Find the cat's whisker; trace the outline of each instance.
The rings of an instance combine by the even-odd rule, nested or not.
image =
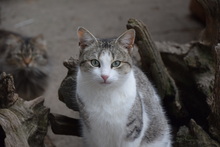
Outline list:
[[[94,86],[97,82],[93,80],[85,80],[87,81],[80,82],[79,85],[84,86],[82,85],[87,85]]]

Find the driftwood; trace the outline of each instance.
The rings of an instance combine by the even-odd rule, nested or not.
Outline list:
[[[160,68],[165,66],[164,65],[161,57],[159,51],[157,51],[155,44],[151,38],[149,31],[147,29],[143,23],[139,21],[134,19],[131,19],[128,21],[127,28],[130,29],[132,28],[135,29],[136,35],[135,42],[139,49],[139,53],[141,57],[142,69],[145,73],[148,73],[148,77],[153,80],[157,87],[157,89],[162,98],[171,97],[175,97],[179,95],[176,91],[176,86],[172,79],[169,75],[166,69],[167,68]]]
[[[219,143],[215,141],[197,124],[194,120],[190,120],[189,125],[188,127],[184,126],[181,126],[177,134],[176,146],[181,147],[187,147],[185,146],[192,147],[219,147]]]
[[[75,111],[79,111],[78,106],[76,100],[75,94],[76,88],[76,75],[78,60],[71,57],[71,58],[63,62],[63,64],[68,70],[67,76],[66,76],[62,82],[58,91],[59,100],[65,103],[67,107]],[[72,135],[81,137],[81,135],[82,135],[80,131],[81,129],[80,125],[81,123],[79,119],[70,118],[68,117],[56,114],[50,114],[50,117],[49,117],[52,129],[52,130],[55,134],[66,135]]]
[[[167,111],[170,116],[174,119],[178,119],[178,120],[182,119],[186,117],[186,111],[184,111],[184,108],[179,99],[179,92],[175,82],[171,76],[169,74],[163,62],[159,51],[156,46],[156,45],[152,40],[149,31],[148,31],[146,26],[140,21],[133,19],[129,19],[131,20],[128,20],[127,28],[129,29],[133,28],[136,32],[136,37],[135,42],[138,47],[138,51],[140,55],[141,59],[141,63],[142,67],[141,68],[147,75],[154,84],[152,85],[155,85],[157,90],[165,105]]]
[[[196,18],[198,20],[203,23],[205,23],[206,19],[205,21],[205,13],[204,9],[201,5],[197,0],[191,0],[190,3],[189,9],[190,9],[192,16]]]
[[[52,131],[56,134],[65,135],[63,134],[68,135],[78,136],[81,137],[82,133],[81,135],[81,124],[79,120],[80,119],[75,119],[61,115],[57,114],[50,114],[49,117],[51,123]]]
[[[44,147],[44,138],[47,132],[48,124],[48,119],[49,109],[43,106],[44,99],[41,97],[35,99],[31,101],[26,101],[19,97],[15,92],[14,82],[12,76],[3,73],[0,77],[0,147],[12,147],[16,146],[23,147]]]
[[[59,100],[60,100],[66,104],[69,108],[75,111],[79,111],[75,96],[76,86],[76,76],[78,60],[74,59],[71,57],[70,59],[63,62],[63,64],[68,70],[67,76],[66,76],[62,82],[58,91]]]
[[[207,100],[211,110],[211,114],[210,112],[208,119],[209,123],[209,131],[212,135],[213,139],[214,138],[220,142],[220,44],[218,44],[215,48],[216,57],[215,55],[216,61],[215,71],[216,69],[215,77],[215,82],[214,84],[213,95],[207,98],[209,99]]]

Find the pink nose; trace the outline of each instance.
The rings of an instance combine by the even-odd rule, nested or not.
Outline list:
[[[101,76],[103,79],[105,83],[106,81],[107,80],[109,76],[105,75],[101,75]]]

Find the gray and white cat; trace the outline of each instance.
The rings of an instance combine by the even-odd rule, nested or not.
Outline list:
[[[77,75],[77,84],[76,88],[77,94],[77,102],[79,106],[80,114],[82,120],[83,138],[84,146],[87,147],[171,147],[171,141],[170,128],[161,104],[160,99],[148,79],[141,70],[132,64],[132,59],[131,57],[133,49],[135,37],[135,31],[131,29],[125,32],[116,39],[108,40],[98,39],[92,35],[89,31],[81,27],[78,30],[79,44],[80,48],[79,67]]]
[[[43,94],[48,83],[49,67],[47,50],[46,43],[42,35],[39,35],[35,37],[26,37],[22,35],[8,31],[4,30],[0,30],[0,73],[3,72],[9,73],[13,75],[15,83],[16,91],[19,95],[21,97],[28,100],[35,98]]]

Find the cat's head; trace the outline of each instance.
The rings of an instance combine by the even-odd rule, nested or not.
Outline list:
[[[24,38],[20,36],[12,34],[11,34],[7,37],[6,42],[7,50],[5,60],[8,67],[11,67],[15,69],[37,68],[45,66],[48,62],[48,57],[47,52],[46,43],[42,35],[39,35],[35,37],[29,38]]]
[[[122,83],[127,78],[130,73],[132,69],[132,60],[131,55],[133,50],[135,37],[135,31],[132,29],[128,30],[121,35],[116,39],[98,39],[87,30],[84,28],[80,27],[77,32],[78,34],[80,50],[79,64],[80,72],[85,80],[86,80],[90,83],[102,85],[113,85]]]

